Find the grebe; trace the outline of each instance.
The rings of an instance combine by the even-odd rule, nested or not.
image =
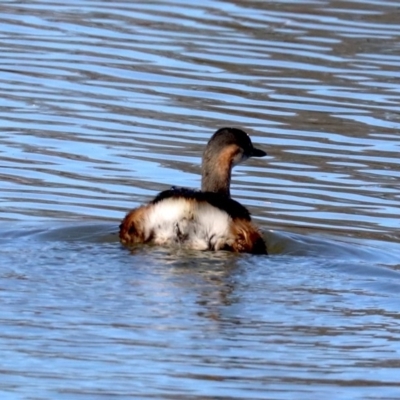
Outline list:
[[[129,245],[147,243],[168,246],[178,245],[187,248],[201,250],[225,250],[258,254],[267,254],[266,244],[258,228],[252,223],[249,211],[239,203],[230,197],[231,168],[250,157],[264,157],[268,153],[254,147],[248,134],[239,129],[231,128],[221,128],[215,132],[209,141],[203,154],[202,163],[202,176],[201,191],[182,188],[172,188],[158,194],[153,201],[130,211],[123,220],[120,226],[119,236],[122,244]]]

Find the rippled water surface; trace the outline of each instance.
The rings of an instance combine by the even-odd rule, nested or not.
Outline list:
[[[234,1],[154,1],[142,2],[91,0],[64,2],[7,0],[0,4],[0,319],[0,393],[2,399],[107,398],[214,399],[400,399],[400,182],[400,4],[394,0]],[[265,233],[271,255],[267,257],[161,249],[145,247],[130,251],[120,246],[117,236],[118,225],[127,210],[151,199],[158,191],[174,186],[199,187],[200,155],[209,136],[220,126],[238,126],[251,133],[253,141],[268,152],[269,157],[250,161],[234,169],[232,195],[248,207]]]

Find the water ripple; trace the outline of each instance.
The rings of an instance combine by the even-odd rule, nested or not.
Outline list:
[[[394,3],[365,3],[362,8],[358,2],[340,2],[341,7],[322,8],[316,1],[314,9],[288,3],[271,8],[267,3],[248,6],[226,2],[207,2],[201,6],[183,6],[179,3],[140,4],[85,2],[79,6],[38,1],[29,5],[10,2],[4,6],[2,17],[1,73],[3,150],[2,176],[7,185],[4,218],[20,216],[34,218],[63,213],[96,217],[99,206],[102,217],[119,218],[132,198],[141,202],[144,192],[136,188],[147,182],[150,188],[162,189],[166,175],[172,184],[197,186],[201,147],[215,127],[227,123],[248,127],[257,140],[269,147],[273,159],[260,170],[247,165],[239,168],[234,181],[234,196],[256,208],[253,212],[274,225],[326,226],[357,232],[361,230],[393,233],[399,226],[389,220],[399,209],[396,181],[398,177],[397,142],[386,135],[399,127],[397,115],[399,111],[398,56],[389,49],[398,47],[396,40],[400,28],[389,12]],[[96,200],[96,208],[73,206],[82,200],[81,183],[88,197]],[[309,167],[303,177],[290,166],[295,164]],[[38,186],[42,181],[52,188],[51,192]],[[307,208],[293,212],[301,201]],[[148,153],[146,161],[136,155]],[[210,40],[212,32],[218,32],[218,36]],[[65,205],[54,200],[61,196]],[[108,192],[109,196],[99,196],[99,192]],[[323,208],[330,203],[330,213]],[[384,38],[385,47],[378,45]]]
[[[398,384],[398,306],[390,298],[398,292],[400,207],[399,182],[400,74],[398,2],[389,0],[273,1],[204,0],[200,5],[180,0],[144,2],[104,1],[57,2],[53,0],[9,1],[1,4],[0,23],[0,163],[2,235],[0,284],[4,299],[0,345],[6,361],[0,373],[8,379],[2,390],[7,394],[35,394],[41,381],[43,397],[131,396],[133,392],[145,397],[196,398],[264,398],[266,391],[274,398],[291,398],[293,393],[331,395],[332,386],[338,398],[395,398]],[[179,254],[147,248],[129,255],[118,247],[115,229],[125,212],[172,185],[199,187],[201,151],[215,128],[228,125],[244,127],[269,156],[234,169],[232,195],[248,207],[266,232],[272,256],[267,260],[229,255]]]

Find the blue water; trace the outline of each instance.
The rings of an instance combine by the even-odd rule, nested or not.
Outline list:
[[[397,1],[267,1],[261,2],[205,1],[200,4],[167,0],[141,4],[125,2],[85,1],[61,3],[37,0],[24,4],[13,0],[2,4],[0,16],[0,244],[0,393],[2,399],[90,399],[107,398],[200,399],[400,399],[400,337],[398,303],[400,268],[399,114],[400,110],[399,51],[400,24]],[[170,186],[199,187],[201,153],[210,135],[220,126],[238,126],[250,133],[254,142],[269,153],[267,158],[249,161],[233,170],[232,196],[249,208],[265,235],[270,253],[269,257],[188,251],[145,246],[130,250],[118,244],[118,226],[125,213]]]

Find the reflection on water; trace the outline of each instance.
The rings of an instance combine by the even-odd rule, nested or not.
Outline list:
[[[195,398],[214,398],[216,393],[225,398],[265,398],[266,392],[290,399],[293,393],[304,393],[308,397],[334,389],[340,399],[356,389],[356,398],[370,396],[393,398],[398,386],[398,300],[400,270],[396,271],[394,251],[400,254],[400,249],[393,248],[392,256],[386,254],[385,265],[371,264],[367,257],[373,250],[384,253],[377,242],[367,246],[339,243],[338,255],[335,259],[327,241],[288,234],[269,234],[270,240],[284,244],[280,254],[271,257],[158,249],[144,246],[131,253],[117,244],[113,225],[109,223],[75,225],[60,223],[55,226],[17,224],[19,251],[16,251],[15,238],[3,241],[0,252],[3,263],[0,281],[3,294],[1,348],[4,355],[2,373],[6,377],[3,392],[25,395],[35,392],[46,398],[62,395],[78,397],[94,396],[135,396],[167,398],[186,398],[189,392]],[[372,375],[367,372],[372,369],[379,371]]]
[[[397,298],[400,268],[399,120],[400,102],[399,44],[400,26],[397,1],[264,1],[206,0],[199,5],[177,0],[158,0],[150,3],[91,1],[57,3],[53,1],[37,0],[27,3],[10,1],[0,5],[0,97],[0,178],[1,182],[0,287],[2,295],[0,347],[4,356],[0,374],[2,398],[26,398],[36,392],[38,398],[80,397],[227,398],[318,398],[335,392],[335,398],[399,398],[399,339]],[[118,244],[116,229],[125,212],[171,185],[199,187],[200,155],[209,136],[219,127],[229,125],[245,128],[268,152],[269,159],[254,160],[234,170],[232,195],[249,207],[269,240],[270,258],[217,253],[201,253],[145,247],[129,251]]]

